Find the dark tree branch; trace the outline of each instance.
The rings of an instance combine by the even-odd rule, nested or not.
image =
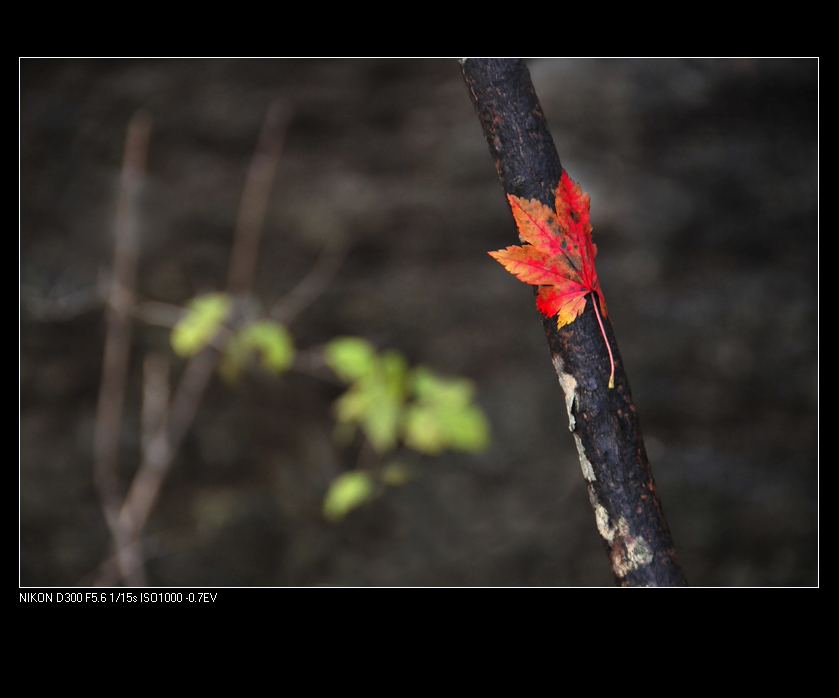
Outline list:
[[[604,318],[605,329],[616,361],[614,390],[607,387],[611,361],[589,296],[585,311],[573,322],[557,330],[556,318],[542,317],[554,365],[565,396],[570,429],[574,437],[599,532],[603,538],[617,583],[626,586],[680,586],[685,584],[649,465],[629,387],[610,320]],[[505,192],[529,199],[535,198],[553,208],[562,166],[525,64],[521,59],[461,59],[462,70]]]

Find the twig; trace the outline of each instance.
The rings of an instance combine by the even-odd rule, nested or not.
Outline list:
[[[179,305],[170,304],[157,301],[149,301],[147,300],[137,304],[135,308],[135,317],[145,323],[149,325],[164,327],[171,329],[188,313],[188,310]]]
[[[143,368],[143,387],[141,421],[141,448],[144,453],[150,450],[156,436],[168,421],[169,401],[169,362],[166,354],[154,352],[145,357]]]
[[[131,341],[131,320],[134,304],[137,258],[137,199],[145,168],[152,121],[146,112],[137,112],[128,124],[116,218],[113,270],[107,309],[107,328],[101,381],[94,430],[94,481],[106,521],[116,548],[122,578],[128,578],[137,568],[136,546],[131,545],[131,534],[118,522],[121,498],[117,473],[120,429],[122,420]]]
[[[617,583],[627,586],[677,586],[685,584],[649,465],[623,365],[609,318],[602,318],[602,328],[608,336],[607,347],[614,347],[614,389],[610,389],[601,378],[609,371],[610,359],[603,347],[600,320],[589,302],[584,313],[571,323],[557,330],[556,318],[542,318],[557,375],[564,390],[570,430],[574,436],[599,531],[604,541]],[[461,59],[461,67],[505,192],[554,207],[554,193],[563,170],[524,61],[516,59]]]
[[[135,538],[141,534],[155,505],[161,488],[174,460],[175,455],[192,423],[218,360],[218,352],[213,346],[207,346],[188,361],[172,401],[168,419],[149,440],[139,468],[134,478],[119,514],[120,524],[132,532]]]
[[[128,583],[139,585],[144,583],[141,537],[175,457],[193,421],[219,359],[219,351],[211,343],[189,359],[171,402],[168,406],[168,367],[159,358],[149,357],[145,365],[142,454],[141,463],[124,500],[115,508],[119,496],[110,497],[108,513],[118,550],[121,577]],[[275,101],[269,108],[245,183],[234,235],[228,278],[228,292],[244,296],[253,287],[259,246],[269,197],[282,147],[289,112],[280,101]],[[125,310],[129,319],[134,303]]]
[[[329,239],[312,268],[289,292],[275,303],[270,313],[271,317],[287,325],[325,290],[334,277],[346,257],[348,246],[344,235],[335,235]]]
[[[292,110],[279,98],[270,103],[247,176],[237,218],[227,284],[228,291],[233,294],[245,294],[250,291],[255,278],[259,246],[271,191]]]

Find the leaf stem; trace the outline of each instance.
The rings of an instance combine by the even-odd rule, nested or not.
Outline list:
[[[606,344],[610,359],[611,369],[611,373],[608,386],[610,389],[614,388],[614,375],[615,369],[614,358],[608,340],[598,307],[599,301],[596,293],[592,293],[592,299],[596,315]]]

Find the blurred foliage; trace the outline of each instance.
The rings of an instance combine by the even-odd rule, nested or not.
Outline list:
[[[336,417],[339,424],[361,429],[376,451],[383,454],[393,449],[401,438],[408,447],[425,454],[436,455],[447,449],[478,452],[487,446],[490,436],[489,424],[482,410],[473,403],[474,385],[467,378],[443,378],[423,365],[410,370],[403,355],[396,350],[388,350],[379,355],[368,341],[355,337],[343,337],[330,341],[325,350],[325,360],[341,379],[350,384],[349,389],[335,402]]]
[[[418,451],[430,454],[437,454],[448,448],[474,452],[483,450],[489,442],[489,424],[483,411],[472,402],[475,390],[472,382],[465,378],[443,379],[426,367],[418,367],[412,372],[411,391],[416,400],[407,406],[404,418],[405,444]]]
[[[234,382],[251,358],[256,355],[262,368],[268,372],[278,374],[290,368],[294,360],[295,352],[293,340],[287,329],[277,322],[265,319],[253,322],[244,326],[240,331],[233,335],[226,345],[219,368],[222,375],[228,382]]]
[[[219,292],[212,292],[194,298],[187,304],[187,314],[173,327],[170,340],[175,353],[183,357],[192,356],[213,340],[216,335],[220,330],[232,307],[232,302],[229,295]]]
[[[378,456],[383,456],[396,449],[400,441],[409,448],[426,455],[437,455],[447,449],[475,452],[487,447],[490,437],[489,423],[484,413],[473,401],[475,389],[472,382],[463,378],[444,378],[425,366],[410,368],[404,356],[396,350],[377,352],[370,342],[360,337],[340,337],[329,342],[324,349],[324,362],[350,387],[335,401],[336,437],[348,440],[360,429]],[[293,340],[286,328],[275,321],[264,319],[248,323],[224,337],[219,371],[232,384],[255,355],[263,369],[275,373],[289,369],[294,361],[295,351]],[[323,503],[324,516],[334,522],[350,511],[377,496],[385,486],[400,486],[412,477],[412,470],[396,460],[375,471],[357,470],[344,473],[332,481]],[[171,344],[179,356],[192,356],[221,335],[233,304],[231,297],[223,293],[208,293],[189,302],[187,313],[171,331]]]
[[[415,476],[414,469],[407,465],[399,461],[392,461],[381,470],[380,477],[381,481],[386,485],[393,486],[401,486],[407,482]]]
[[[408,364],[399,352],[391,350],[378,355],[368,341],[355,337],[344,337],[330,341],[325,350],[325,361],[350,387],[335,403],[335,413],[339,426],[349,426],[348,436],[359,426],[379,455],[391,450],[397,445],[408,384]]]
[[[385,486],[401,486],[414,477],[415,473],[412,468],[399,461],[392,461],[376,472],[368,470],[355,470],[344,473],[333,479],[328,490],[323,503],[323,512],[326,519],[335,522],[341,519],[352,510],[375,498],[383,492]]]
[[[324,517],[331,521],[336,521],[344,517],[348,512],[373,498],[376,490],[376,483],[372,474],[366,471],[356,470],[344,473],[335,478],[332,482],[324,500],[323,507]]]
[[[261,319],[245,324],[235,332],[228,328],[227,337],[223,339],[223,347],[219,370],[223,378],[230,383],[234,382],[251,359],[256,356],[261,367],[271,373],[280,373],[291,367],[295,354],[293,339],[286,328],[273,320]],[[227,293],[213,292],[195,298],[187,305],[187,313],[173,328],[170,339],[173,349],[179,356],[190,357],[215,340],[225,328],[225,322],[231,313],[234,301]]]
[[[359,428],[380,457],[395,449],[401,439],[408,448],[429,455],[437,455],[447,449],[475,452],[486,448],[490,438],[489,423],[483,411],[473,403],[475,385],[465,378],[443,378],[424,365],[411,369],[403,355],[396,350],[386,350],[379,355],[368,341],[357,337],[340,337],[326,344],[324,359],[343,381],[349,383],[348,389],[335,403],[338,435],[349,439]],[[373,474],[354,470],[334,480],[323,503],[326,517],[334,520],[377,495]],[[378,479],[382,484],[397,486],[411,478],[410,468],[393,461],[379,472]],[[343,480],[347,475],[355,475],[357,479]],[[371,486],[361,487],[362,480]]]

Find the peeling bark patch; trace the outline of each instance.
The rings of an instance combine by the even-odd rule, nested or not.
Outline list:
[[[614,533],[617,539],[612,549],[611,560],[615,574],[619,577],[624,577],[629,573],[651,563],[654,557],[649,545],[642,536],[635,537],[630,534],[628,524],[622,517],[618,523],[617,529]]]
[[[595,514],[597,527],[600,534],[609,547],[612,566],[615,573],[619,578],[625,578],[627,574],[653,562],[654,556],[650,546],[642,536],[634,536],[630,533],[628,522],[622,516],[618,521],[617,525],[612,525],[607,509],[598,502],[594,490],[589,489],[590,498]]]
[[[584,477],[587,482],[593,482],[596,478],[592,465],[586,456],[584,447],[581,440],[575,432],[574,436],[582,470]]]
[[[615,528],[610,525],[608,511],[596,501],[595,494],[590,488],[589,492],[591,501],[595,514],[597,528],[600,534],[611,548],[615,534]]]
[[[565,396],[566,407],[569,420],[569,429],[574,436],[582,470],[585,479],[588,483],[596,480],[593,468],[585,453],[585,449],[579,436],[576,432],[576,420],[574,414],[574,410],[579,404],[577,393],[578,384],[574,376],[564,371],[562,360],[558,355],[553,355],[553,362],[561,386]]]
[[[553,362],[560,384],[564,392],[567,412],[569,419],[569,431],[574,432],[576,424],[573,410],[576,401],[577,405],[578,403],[576,392],[577,388],[577,382],[574,376],[564,371],[562,360],[559,355],[553,355]]]

